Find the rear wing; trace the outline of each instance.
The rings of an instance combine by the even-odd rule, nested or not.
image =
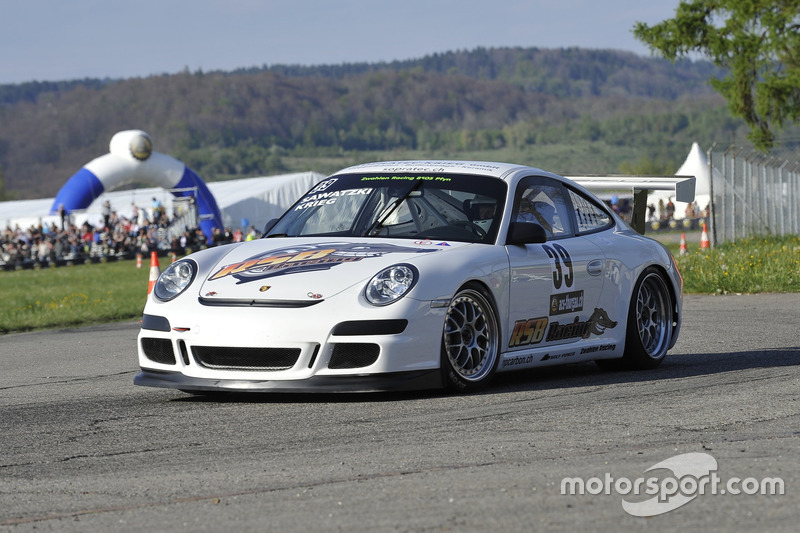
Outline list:
[[[633,191],[633,210],[631,220],[631,227],[640,234],[645,234],[646,219],[647,197],[651,191],[674,191],[676,201],[690,203],[694,201],[696,180],[695,176],[646,176],[624,175],[588,175],[584,176],[564,176],[572,181],[594,192]]]

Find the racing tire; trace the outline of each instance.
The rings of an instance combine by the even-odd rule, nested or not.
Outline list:
[[[651,369],[657,367],[663,360],[669,348],[673,325],[673,304],[667,284],[662,274],[656,268],[649,268],[644,271],[637,282],[632,295],[628,317],[624,354],[621,359],[596,361],[600,367],[606,369]]]
[[[462,393],[473,392],[483,389],[492,379],[499,361],[499,327],[496,313],[487,292],[479,286],[470,284],[461,289],[450,302],[446,313],[443,331],[441,363],[443,381],[446,389]]]

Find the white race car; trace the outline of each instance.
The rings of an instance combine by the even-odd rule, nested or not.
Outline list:
[[[651,368],[659,364],[676,341],[681,324],[682,280],[670,251],[635,231],[579,182],[595,188],[630,186],[638,199],[650,189],[664,188],[661,182],[590,177],[572,180],[535,168],[502,163],[459,161],[403,161],[365,164],[347,168],[318,183],[279,219],[268,223],[263,239],[208,248],[171,264],[159,277],[146,304],[138,341],[139,374],[134,378],[137,385],[174,388],[193,393],[232,391],[387,391],[446,387],[459,392],[483,388],[496,373],[595,359],[602,367]],[[666,181],[684,199],[694,195],[694,178]],[[644,211],[637,205],[634,219]]]

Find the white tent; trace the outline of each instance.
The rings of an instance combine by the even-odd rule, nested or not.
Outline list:
[[[224,227],[235,228],[246,225],[245,220],[260,230],[268,220],[278,217],[315,184],[325,178],[323,174],[312,172],[207,183],[214,196],[222,213]]]
[[[695,141],[692,146],[687,158],[675,174],[677,176],[692,176],[696,177],[695,196],[695,202],[699,210],[703,211],[710,202],[711,178],[707,156]],[[648,204],[658,205],[660,199],[665,205],[670,199],[674,199],[674,194],[658,191],[648,195]],[[713,173],[714,179],[713,186],[716,191],[721,191],[724,186],[724,181],[718,170],[714,168]],[[675,219],[684,219],[687,204],[682,202],[675,202]]]
[[[307,172],[265,177],[261,177],[206,183],[214,196],[222,214],[224,226],[234,229],[240,227],[243,219],[260,230],[269,219],[279,216],[317,182],[321,181],[326,175],[314,172]],[[86,221],[97,226],[102,220],[102,205],[107,199],[118,214],[130,218],[133,213],[133,205],[150,210],[154,197],[163,205],[168,214],[172,214],[173,195],[167,190],[159,187],[153,187],[121,191],[106,192],[96,199],[85,212],[72,214],[72,222],[79,225]],[[23,230],[33,225],[56,223],[57,228],[60,224],[60,218],[49,214],[55,198],[0,202],[0,228],[20,226]]]

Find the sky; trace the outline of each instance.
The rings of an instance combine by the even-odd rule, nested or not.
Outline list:
[[[248,0],[0,0],[0,84],[97,78],[130,78],[190,71],[230,70],[279,64],[321,65],[413,59],[436,53],[485,47],[594,48],[625,50],[649,57],[650,51],[631,34],[636,21],[654,24],[673,16],[679,0]]]

